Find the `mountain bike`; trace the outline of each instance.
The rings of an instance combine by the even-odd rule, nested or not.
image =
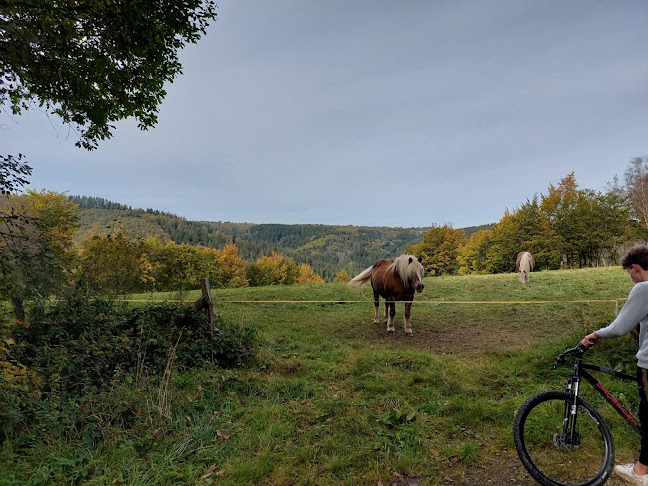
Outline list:
[[[581,379],[585,378],[625,420],[636,432],[642,433],[638,421],[619,402],[588,370],[599,371],[620,379],[637,382],[636,376],[584,362],[583,354],[589,349],[581,344],[556,357],[556,365],[567,363],[567,357],[574,357],[573,371],[568,381],[567,391],[543,391],[527,399],[517,412],[513,428],[514,442],[521,461],[527,470],[536,481],[545,486],[596,486],[604,484],[611,474],[614,464],[614,443],[609,427],[596,409],[579,396]]]

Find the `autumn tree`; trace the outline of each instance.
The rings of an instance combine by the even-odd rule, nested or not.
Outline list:
[[[474,251],[478,249],[484,252],[477,255],[473,255],[471,259],[479,261],[479,270],[489,273],[501,273],[514,271],[517,254],[521,251],[529,251],[534,254],[542,252],[542,246],[539,240],[541,232],[540,224],[541,218],[541,213],[537,196],[531,200],[527,200],[521,207],[511,211],[507,210],[502,218],[493,228],[486,241],[480,240],[473,245],[467,245]],[[539,260],[543,261],[541,255]]]
[[[457,260],[460,267],[458,271],[458,275],[479,274],[489,273],[489,268],[487,264],[487,253],[493,238],[493,230],[479,230],[471,235],[467,243],[458,249]]]
[[[501,220],[493,227],[492,234],[488,247],[486,249],[486,267],[489,273],[502,273],[511,271],[511,265],[515,266],[515,256],[520,249],[520,219],[515,212],[511,213],[507,211]]]
[[[458,270],[458,266],[457,257],[459,248],[467,242],[465,231],[461,229],[456,230],[447,225],[442,226],[434,226],[424,235],[420,244],[407,246],[406,251],[422,258],[422,263],[426,271],[431,275],[455,274]]]
[[[66,195],[48,191],[30,191],[20,196],[6,194],[0,197],[0,214],[9,215],[0,219],[0,295],[11,301],[16,319],[25,320],[25,314],[23,302],[27,299],[42,300],[58,293],[66,283],[73,267],[75,254],[73,243],[73,237],[78,227],[78,219],[75,213],[77,206],[66,201]]]
[[[345,269],[342,269],[338,271],[334,277],[333,281],[336,282],[346,283],[350,281],[352,279],[351,278],[348,274]]]
[[[550,264],[553,268],[569,265],[570,251],[568,242],[574,234],[572,230],[572,220],[573,212],[579,198],[579,192],[573,171],[562,179],[557,186],[550,184],[547,194],[541,197],[541,208],[543,216],[543,230],[545,234],[545,247],[552,247],[553,257]]]
[[[228,244],[222,251],[216,250],[219,257],[219,267],[215,276],[216,286],[224,288],[246,287],[249,283],[246,273],[245,266],[245,260],[239,256],[237,246],[233,244]]]
[[[321,284],[326,282],[316,273],[315,273],[310,264],[304,263],[299,266],[299,275],[296,283],[301,285],[306,284]]]
[[[519,251],[528,251],[534,254],[534,259],[536,264],[536,268],[542,268],[545,263],[544,248],[542,244],[542,240],[545,236],[542,226],[542,211],[540,205],[539,197],[535,194],[534,197],[522,204],[516,212],[516,216],[518,220],[518,237],[516,242],[518,246],[515,250],[515,260]],[[514,265],[512,265],[511,270],[515,270]]]
[[[542,197],[543,241],[545,248],[551,248],[553,253],[552,268],[562,267],[573,268],[595,265],[606,260],[614,260],[617,249],[627,241],[632,230],[631,212],[623,196],[614,191],[604,193],[586,189],[582,190],[578,189],[573,172],[561,180],[557,187],[550,185],[548,194]]]
[[[151,266],[147,258],[145,241],[139,238],[128,237],[121,228],[109,235],[94,235],[86,238],[81,242],[80,257],[80,275],[81,283],[92,292],[116,295],[144,290],[152,278]]]
[[[159,291],[186,290],[200,288],[200,279],[209,278],[212,288],[239,287],[246,287],[249,282],[246,275],[245,262],[238,254],[238,248],[234,244],[226,245],[223,250],[208,248],[200,245],[178,244],[174,242],[161,243],[158,238],[148,238],[146,242],[147,256],[151,266],[151,272],[154,288]]]
[[[156,290],[188,290],[200,288],[200,279],[204,277],[212,281],[219,267],[218,256],[215,251],[203,247],[186,244],[177,244],[173,242],[168,242],[164,245],[157,243],[153,244],[149,241],[148,251]]]
[[[248,264],[246,271],[251,286],[282,285],[290,285],[297,282],[300,274],[300,270],[294,259],[277,254],[274,250],[270,256],[262,256],[252,263]]]
[[[605,194],[590,190],[581,190],[573,210],[571,232],[564,236],[568,263],[577,267],[594,266],[611,258],[616,253],[616,249],[627,241],[630,214],[628,209],[617,196],[611,193]]]

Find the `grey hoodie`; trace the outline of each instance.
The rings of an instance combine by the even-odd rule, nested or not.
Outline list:
[[[633,287],[628,296],[627,301],[615,320],[607,326],[596,331],[596,335],[601,338],[609,338],[618,337],[629,333],[638,323],[640,324],[639,341],[639,350],[636,355],[638,362],[638,366],[642,368],[648,368],[648,339],[645,338],[648,331],[648,282],[639,282]]]

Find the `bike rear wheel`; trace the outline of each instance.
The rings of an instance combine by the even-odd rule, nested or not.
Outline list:
[[[571,441],[563,432],[563,423],[571,400],[570,393],[562,391],[545,391],[532,396],[519,409],[514,422],[514,441],[519,456],[527,471],[541,484],[545,486],[596,486],[604,484],[611,473],[614,463],[614,444],[609,428],[600,415],[590,404],[579,398],[577,400],[576,436]]]

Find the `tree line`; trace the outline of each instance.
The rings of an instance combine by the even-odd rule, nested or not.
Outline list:
[[[77,205],[66,199],[65,195],[49,191],[29,191],[21,195],[6,194],[0,201],[0,213],[8,216],[3,218],[0,245],[0,296],[11,301],[17,318],[24,321],[25,315],[23,304],[26,299],[39,301],[58,294],[71,285],[88,294],[120,294],[148,291],[173,291],[200,288],[200,278],[209,278],[212,286],[216,288],[255,286],[325,283],[307,262],[299,264],[292,258],[274,252],[249,262],[240,257],[236,244],[227,244],[221,249],[170,241],[164,242],[154,236],[143,238],[130,236],[119,226],[107,234],[93,234],[86,237],[78,245],[74,245],[74,235],[78,228]]]
[[[550,184],[546,194],[535,195],[519,207],[505,213],[501,220],[490,229],[477,230],[468,238],[464,230],[453,228],[447,225],[433,227],[424,235],[421,243],[407,246],[407,251],[422,258],[426,271],[433,275],[502,273],[514,271],[516,256],[520,251],[532,252],[538,270],[547,270],[618,264],[619,255],[628,244],[648,240],[648,176],[648,157],[636,157],[631,160],[625,175],[625,187],[615,178],[606,192],[579,188],[574,173],[569,174],[556,185]]]
[[[403,253],[407,245],[418,242],[428,228],[404,228],[370,227],[300,224],[295,225],[192,221],[174,215],[162,213],[156,214],[140,209],[107,209],[90,208],[78,210],[80,227],[75,239],[77,244],[92,234],[109,234],[120,226],[130,236],[142,238],[154,236],[164,242],[172,241],[178,244],[189,244],[221,249],[230,244],[236,245],[240,256],[248,261],[254,261],[263,256],[270,256],[273,251],[291,258],[300,263],[309,264],[315,272],[327,281],[332,281],[341,268],[350,274],[358,273],[380,258],[386,258]],[[72,196],[69,201],[76,202],[80,196]]]

